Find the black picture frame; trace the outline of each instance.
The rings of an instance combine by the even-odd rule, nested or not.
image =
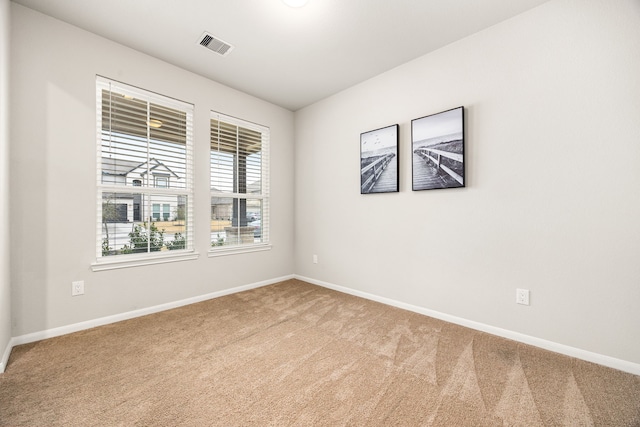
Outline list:
[[[460,106],[449,110],[415,119],[411,121],[412,143],[412,191],[465,187],[465,160],[464,107]]]
[[[365,132],[360,134],[360,188],[361,194],[399,192],[399,125],[396,124],[370,131]]]

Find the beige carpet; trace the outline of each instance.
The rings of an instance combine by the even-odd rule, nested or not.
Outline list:
[[[0,376],[0,425],[25,426],[451,426],[640,426],[640,377],[548,352],[420,315],[293,280],[123,322],[14,348],[5,374]]]

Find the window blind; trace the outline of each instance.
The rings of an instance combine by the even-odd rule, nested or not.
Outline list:
[[[269,128],[219,113],[211,112],[210,127],[211,233],[212,246],[250,245],[269,242]]]
[[[97,247],[98,258],[193,248],[192,217],[193,189],[192,154],[193,105],[104,78],[98,76],[96,85],[97,91],[98,188]]]

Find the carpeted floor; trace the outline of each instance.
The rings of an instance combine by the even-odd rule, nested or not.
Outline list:
[[[0,426],[449,426],[640,426],[640,377],[577,360],[406,311],[297,281],[289,281],[123,322],[14,348],[5,374],[0,376]]]

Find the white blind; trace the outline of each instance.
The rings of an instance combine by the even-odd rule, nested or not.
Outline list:
[[[98,199],[98,257],[134,254],[193,248],[192,217],[192,194],[193,190],[192,153],[193,105],[117,82],[98,77],[97,82]]]
[[[269,242],[269,128],[219,113],[212,112],[210,123],[210,139],[211,223],[212,246],[242,245]]]

